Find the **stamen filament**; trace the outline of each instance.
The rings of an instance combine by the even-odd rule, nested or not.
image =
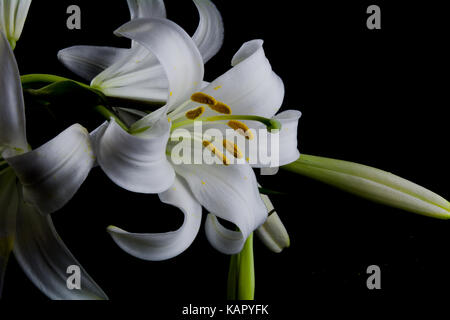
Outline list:
[[[223,164],[227,166],[228,165],[230,164],[226,156],[220,151],[209,141],[205,140],[204,142],[203,140],[203,146],[211,151],[217,158],[221,160]]]
[[[174,118],[178,118],[178,115],[176,115],[179,111],[186,107],[190,102],[191,104],[191,100],[188,100],[186,101],[178,107],[172,111],[170,112],[169,112],[168,116],[171,116],[172,120]]]
[[[223,141],[223,147],[234,156],[234,157],[238,159],[242,159],[243,158],[243,154],[242,153],[237,145],[225,139]]]

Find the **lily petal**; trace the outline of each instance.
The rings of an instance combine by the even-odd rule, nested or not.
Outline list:
[[[203,61],[200,53],[195,44],[186,32],[180,27],[174,23],[168,20],[158,19],[136,19],[120,27],[115,33],[134,40],[147,49],[155,56],[164,70],[168,81],[168,85],[166,109],[169,110],[173,107],[177,106],[189,99],[191,94],[201,86],[204,74]],[[131,129],[136,129],[146,126],[145,119],[140,121]],[[135,60],[129,63],[135,63]]]
[[[89,133],[93,151],[94,150],[94,155],[98,155],[98,154],[100,139],[109,125],[109,121],[105,121],[98,127],[91,132]],[[96,158],[93,167],[97,167],[99,165],[97,157]]]
[[[229,240],[217,233],[208,232],[207,226],[207,235],[210,242],[217,250],[227,254],[233,254],[239,252],[242,248],[247,237],[264,222],[267,217],[267,211],[259,193],[255,175],[250,166],[244,164],[231,166],[217,165],[197,164],[189,165],[183,164],[181,165],[174,165],[175,171],[185,179],[197,200],[210,212],[219,217],[235,224],[239,229],[242,234],[238,240],[233,237],[232,242],[238,241],[237,244],[229,245]],[[221,246],[219,241],[226,244]]]
[[[10,252],[12,251],[15,236],[16,222],[16,216],[18,205],[18,195],[16,183],[16,177],[13,171],[9,167],[0,172],[0,298],[2,294],[3,282],[6,269]]]
[[[14,149],[18,153],[26,151],[28,147],[26,135],[24,104],[22,89],[18,67],[13,53],[7,40],[1,31],[0,34],[0,121],[0,149],[5,146]]]
[[[212,2],[208,0],[193,0],[198,10],[200,17],[199,25],[193,37],[192,37],[198,48],[203,58],[203,62],[205,63],[211,59],[220,49],[223,43],[224,33],[223,21],[220,13]]]
[[[284,98],[284,85],[279,76],[274,73],[270,64],[264,53],[262,40],[253,40],[243,44],[235,55],[232,60],[232,68],[221,76],[214,80],[206,87],[201,89],[201,92],[205,93],[226,104],[231,108],[233,115],[255,115],[270,118],[274,116],[281,106]],[[218,115],[208,108],[202,116],[207,116]],[[191,109],[197,105],[194,102],[185,107],[186,110]]]
[[[281,128],[272,141],[272,133],[266,132],[266,137],[262,137],[263,131],[257,133],[260,140],[258,144],[258,158],[254,161],[250,162],[252,167],[260,168],[265,167],[282,166],[295,161],[300,157],[300,153],[297,148],[298,142],[297,136],[298,130],[298,123],[301,116],[301,112],[296,110],[287,110],[276,115],[274,118],[281,123]],[[260,129],[264,129],[263,125],[259,123],[248,126],[257,130]],[[245,146],[243,150],[249,151],[250,149],[249,144],[253,141],[244,140]],[[270,163],[262,160],[261,154],[264,158],[271,159]],[[279,154],[271,154],[274,152]],[[275,161],[277,157],[279,161]],[[248,158],[251,155],[247,154]],[[266,143],[261,140],[264,139]],[[278,162],[278,164],[273,164]]]
[[[144,18],[166,18],[166,11],[164,3],[162,0],[127,0],[128,6],[130,11],[131,19]]]
[[[114,110],[123,122],[129,127],[130,127],[137,121],[143,117],[147,116],[149,114],[139,110],[129,108],[125,108],[117,107],[118,108],[114,108]]]
[[[0,0],[0,31],[3,31],[8,39],[14,47],[19,38],[20,38],[31,3],[31,0]]]
[[[14,248],[14,254],[19,264],[25,273],[38,289],[51,299],[60,300],[90,300],[109,299],[106,295],[81,266],[80,264],[73,256],[62,241],[54,228],[50,215],[45,216],[39,215],[33,207],[23,202],[19,206],[19,210],[17,220],[17,229],[16,240]],[[68,289],[67,282],[70,275],[66,272],[69,266],[79,266],[81,273],[81,290],[76,289],[72,290]]]
[[[209,214],[205,223],[205,230],[207,238],[213,247],[222,253],[231,255],[234,254],[239,253],[242,249],[245,242],[245,238],[241,232],[230,230],[226,228],[220,223],[215,215]]]
[[[50,141],[35,150],[6,159],[17,175],[23,185],[24,199],[34,205],[42,214],[48,214],[56,211],[63,207],[73,196],[84,181],[93,166],[95,160],[88,132],[85,128],[76,124],[67,129]]]
[[[181,178],[177,177],[170,189],[158,195],[161,201],[174,206],[179,207],[185,216],[183,225],[177,230],[172,232],[156,234],[155,233],[145,234],[130,233],[116,227],[111,226],[107,229],[114,241],[125,251],[131,255],[144,260],[155,261],[167,260],[176,256],[185,251],[191,245],[198,233],[201,223],[201,216],[202,210],[201,206],[191,193],[185,182]]]
[[[175,173],[171,165],[167,160],[165,151],[167,142],[170,132],[170,125],[166,117],[155,120],[151,127],[138,136],[127,133],[113,120],[100,138],[97,152],[98,162],[108,177],[119,186],[133,192],[146,193],[159,193],[168,189],[172,184],[175,177]]]
[[[128,55],[130,53],[130,49],[116,48],[112,47],[90,46],[74,46],[58,51],[58,58],[62,64],[74,73],[86,80],[90,81],[117,61]]]

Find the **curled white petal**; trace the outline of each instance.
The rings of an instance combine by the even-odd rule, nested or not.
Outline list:
[[[89,133],[92,146],[93,151],[94,149],[94,154],[97,155],[100,141],[100,139],[109,125],[109,121],[105,121],[98,127],[91,132]],[[93,167],[97,167],[99,165],[97,157],[96,158]]]
[[[86,80],[90,81],[117,61],[129,54],[130,49],[117,48],[111,47],[87,46],[74,46],[58,51],[58,58],[63,65],[76,74]]]
[[[156,57],[164,71],[168,82],[167,101],[166,107],[169,111],[172,107],[179,105],[190,98],[190,95],[194,92],[201,86],[204,72],[202,57],[195,44],[186,32],[180,27],[174,23],[168,20],[158,19],[136,19],[120,27],[115,33],[122,36],[129,38],[137,42],[148,50]],[[133,129],[136,129],[146,125],[145,118],[136,124]],[[127,69],[126,65],[122,69]],[[129,63],[137,63],[133,61]]]
[[[185,251],[191,244],[194,240],[199,230],[201,222],[201,214],[202,210],[201,206],[193,196],[186,184],[180,178],[176,178],[173,185],[166,191],[158,195],[162,202],[170,204],[180,208],[180,210],[184,213],[185,217],[183,225],[176,231],[164,233],[154,233],[144,234],[130,233],[116,227],[109,227],[108,231],[114,240],[123,250],[132,255],[143,260],[158,261],[169,259],[174,257]]]
[[[196,165],[181,164],[174,166],[176,172],[186,180],[192,192],[198,201],[210,212],[216,216],[231,222],[237,226],[242,234],[242,237],[239,245],[235,245],[226,250],[220,246],[216,246],[217,242],[209,240],[216,249],[227,254],[233,254],[239,252],[242,248],[247,237],[264,222],[267,217],[267,212],[259,193],[255,176],[253,171],[250,166],[244,164],[231,166],[202,164]]]
[[[232,68],[228,71],[213,81],[207,86],[201,89],[201,91],[228,105],[231,109],[233,115],[255,115],[270,118],[274,116],[281,106],[284,98],[284,84],[278,75],[274,73],[270,64],[264,53],[262,40],[253,40],[248,42],[244,43],[232,59]],[[217,115],[218,114],[207,108],[203,116]],[[191,109],[196,104],[192,103],[185,107],[185,109]]]
[[[219,251],[225,254],[235,254],[241,251],[245,242],[245,238],[241,232],[230,230],[226,228],[220,223],[215,215],[209,214],[205,223],[205,230],[207,238],[213,247]]]
[[[39,215],[32,206],[22,202],[19,206],[17,221],[17,230],[16,239],[14,247],[14,254],[19,264],[28,277],[40,291],[50,298],[56,300],[103,300],[108,298],[102,290],[86,272],[67,248],[57,233],[53,225],[50,215],[45,216]],[[67,283],[68,279],[71,275],[67,273],[69,266],[75,266],[80,268],[81,285],[79,290],[77,289],[69,290]]]
[[[163,0],[127,0],[128,5],[131,17],[131,19],[144,18],[166,18],[166,11]]]
[[[200,18],[200,21],[194,36],[192,37],[202,55],[204,63],[210,60],[220,49],[222,45],[224,36],[224,30],[222,18],[215,5],[210,0],[193,0],[198,10]]]
[[[54,212],[63,207],[74,195],[86,178],[92,167],[95,161],[95,157],[92,148],[88,132],[85,128],[77,124],[75,124],[64,131],[56,137],[40,147],[32,151],[23,154],[8,158],[6,159],[17,175],[23,186],[23,191],[25,200],[33,205],[42,213],[46,214]]]
[[[297,160],[300,156],[300,152],[298,150],[298,123],[301,116],[301,112],[296,110],[286,110],[273,117],[281,123],[281,128],[278,133],[271,133],[266,130],[264,131],[258,131],[258,135],[259,143],[257,144],[258,152],[258,156],[255,160],[250,162],[252,167],[258,168],[263,167],[283,166]],[[256,130],[265,128],[262,124],[258,123],[249,124],[249,126]],[[245,145],[242,150],[250,151],[250,145],[253,141],[243,140]],[[264,155],[264,159],[271,159],[269,162],[263,161],[260,155]],[[245,155],[250,156],[250,154]]]
[[[98,161],[102,169],[111,180],[121,187],[133,192],[146,193],[159,193],[168,189],[173,183],[175,176],[174,170],[167,160],[165,150],[170,131],[170,125],[167,118],[161,118],[156,120],[151,127],[138,136],[131,135],[125,131],[113,120],[98,141],[97,154]]]
[[[12,148],[16,153],[25,152],[28,148],[26,137],[24,105],[20,76],[16,60],[5,36],[0,31],[0,150],[4,147]]]

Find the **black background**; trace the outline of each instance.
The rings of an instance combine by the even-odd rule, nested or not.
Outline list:
[[[299,127],[300,152],[359,162],[392,172],[426,187],[449,199],[448,174],[448,50],[444,47],[449,38],[445,26],[444,8],[430,2],[376,2],[318,1],[258,1],[216,0],[216,4],[224,19],[225,39],[222,49],[206,66],[205,80],[212,80],[229,69],[232,56],[246,40],[264,39],[264,48],[274,70],[284,81],[286,93],[282,109],[297,109],[303,112]],[[447,297],[450,285],[449,222],[419,216],[366,201],[303,177],[280,172],[276,177],[260,177],[265,187],[288,192],[288,195],[274,196],[272,200],[291,237],[291,247],[280,254],[270,253],[259,241],[255,240],[256,300],[272,304],[274,310],[297,310],[305,299],[320,301],[325,294],[344,297],[357,295],[371,301],[376,298],[392,298],[411,293],[418,296],[440,291]],[[97,167],[92,173],[72,201],[62,210],[53,215],[58,232],[74,255],[112,300],[142,301],[147,309],[167,304],[176,315],[179,305],[185,303],[225,302],[228,258],[210,247],[202,229],[194,243],[186,252],[172,260],[161,262],[140,261],[119,250],[105,230],[110,223],[134,232],[159,232],[173,229],[182,224],[182,214],[175,209],[160,203],[157,196],[133,194],[117,187]],[[79,80],[59,63],[56,56],[59,49],[78,44],[103,45],[127,47],[130,41],[115,37],[111,32],[130,19],[125,1],[64,1],[34,1],[21,38],[15,51],[21,73],[51,73]],[[41,301],[47,300],[25,276],[12,258],[5,277],[4,300],[30,299]],[[58,124],[46,116],[47,126],[41,127],[31,118],[27,118],[30,141],[50,138],[76,120],[92,130],[104,120],[98,118],[84,119],[76,112],[75,119]],[[167,16],[193,35],[199,20],[195,7],[190,1],[166,0]],[[382,290],[370,292],[366,286],[366,268],[373,263],[381,267]],[[66,29],[66,7],[77,3],[82,9],[82,30]],[[382,12],[382,30],[366,29],[366,7],[378,3]]]

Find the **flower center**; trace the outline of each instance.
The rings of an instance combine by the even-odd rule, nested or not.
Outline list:
[[[242,120],[256,121],[264,124],[269,131],[281,128],[281,124],[276,120],[257,116],[247,115],[232,115],[232,110],[228,105],[207,94],[201,92],[193,93],[190,99],[168,114],[171,124],[172,122],[171,133],[178,135],[173,132],[180,127],[190,128],[198,121],[211,123],[212,122],[222,123],[233,129],[238,134],[245,137],[248,141],[254,139],[254,135],[252,131]],[[230,163],[226,153],[237,159],[242,159],[244,155],[236,144],[226,139],[221,139],[209,137],[204,134],[195,134],[188,136],[183,136],[183,139],[189,139],[195,141],[201,142],[203,147],[207,149],[225,165],[229,165]],[[220,114],[213,116],[201,116],[205,113],[206,107]],[[202,105],[185,111],[192,102],[203,104]]]

